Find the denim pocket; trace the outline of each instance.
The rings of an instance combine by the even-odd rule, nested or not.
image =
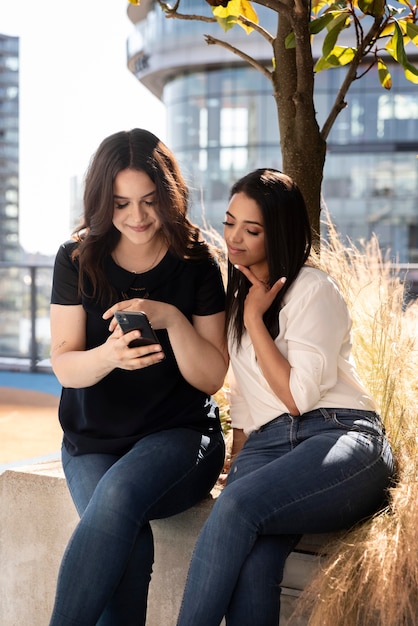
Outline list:
[[[382,439],[384,435],[384,428],[379,415],[371,411],[365,411],[349,409],[325,409],[325,411],[332,424],[341,429],[348,431],[352,431],[374,436]]]

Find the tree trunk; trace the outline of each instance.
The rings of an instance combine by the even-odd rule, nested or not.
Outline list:
[[[316,119],[313,101],[314,78],[313,63],[308,27],[309,21],[305,14],[297,15],[296,10],[290,18],[281,13],[278,22],[277,36],[274,42],[274,49],[276,61],[273,76],[274,95],[277,106],[283,164],[283,170],[296,181],[305,199],[309,215],[315,245],[319,244],[320,228],[321,190],[326,151],[326,142],[322,139]],[[292,29],[296,34],[296,48],[285,49],[285,38]],[[303,0],[297,5],[309,11],[309,5],[305,6],[307,0]]]

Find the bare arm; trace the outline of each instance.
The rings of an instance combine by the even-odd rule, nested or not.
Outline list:
[[[284,284],[284,279],[279,279],[268,291],[262,282],[258,280],[250,270],[242,265],[238,268],[244,273],[252,284],[246,299],[244,307],[244,324],[250,336],[254,348],[258,363],[268,384],[277,397],[285,404],[290,414],[298,416],[299,412],[290,389],[290,375],[291,367],[289,363],[277,347],[264,324],[263,316]]]
[[[165,303],[149,300],[134,299],[118,303],[106,311],[103,317],[109,320],[114,314],[115,310],[141,310],[145,312],[155,329],[166,328],[169,336],[171,345],[179,368],[184,378],[193,386],[209,394],[214,394],[223,385],[228,365],[228,359],[224,328],[224,312],[206,316],[194,316],[192,324],[175,306]],[[115,328],[116,323],[114,317],[110,323],[111,331]]]
[[[169,337],[180,370],[184,378],[195,387],[209,394],[213,394],[221,388],[224,382],[228,366],[228,360],[226,344],[224,333],[224,313],[219,313],[214,315],[193,317],[193,325],[181,314],[173,317],[173,322],[168,328]]]
[[[86,350],[86,313],[81,305],[72,305],[68,306],[52,304],[50,311],[51,333],[51,362],[53,370],[58,379],[63,386],[76,388],[87,387],[95,384],[117,367],[130,370],[147,366],[160,361],[163,356],[160,345],[151,347],[156,352],[148,356],[141,356],[150,351],[150,348],[129,348],[127,345],[134,335],[123,336],[118,326],[108,340],[98,347]]]

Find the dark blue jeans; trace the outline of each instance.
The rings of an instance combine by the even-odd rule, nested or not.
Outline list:
[[[191,429],[178,428],[149,435],[141,440],[127,453],[121,457],[102,454],[91,454],[73,457],[63,448],[62,458],[64,471],[71,494],[81,518],[68,545],[61,564],[53,613],[49,626],[143,626],[145,622],[148,589],[152,568],[154,552],[150,520],[164,518],[186,510],[208,495],[222,469],[224,458],[224,441],[222,433],[212,433],[209,437]]]
[[[225,615],[228,626],[277,626],[279,622],[281,580],[286,559],[302,534],[331,532],[346,528],[371,515],[382,505],[393,471],[393,459],[390,447],[384,436],[380,418],[373,412],[342,409],[319,409],[298,417],[284,414],[250,435],[231,469],[227,485],[217,500],[210,515],[199,536],[191,563],[177,626],[218,626]]]

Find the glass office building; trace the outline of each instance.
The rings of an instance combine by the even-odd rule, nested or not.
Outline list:
[[[15,262],[20,260],[19,244],[18,177],[18,158],[19,88],[19,41],[17,37],[0,35],[0,261],[7,262]]]
[[[201,222],[203,215],[207,223],[220,231],[231,183],[253,168],[265,166],[281,167],[280,142],[276,107],[270,82],[262,73],[243,63],[240,58],[219,46],[205,44],[204,33],[224,39],[264,63],[272,56],[270,46],[254,32],[249,36],[238,26],[224,34],[216,24],[168,19],[153,0],[142,0],[140,7],[130,5],[127,12],[135,28],[127,44],[128,66],[141,82],[166,104],[168,144],[177,157],[194,192],[192,219]],[[400,262],[418,262],[418,88],[404,78],[403,70],[397,64],[390,67],[393,81],[393,88],[388,92],[381,87],[376,70],[372,69],[351,86],[347,99],[348,106],[340,113],[329,136],[323,187],[324,201],[338,230],[355,241],[369,238],[374,231],[378,236],[381,246]],[[333,69],[316,74],[315,101],[319,125],[324,122],[345,73],[344,69]],[[210,8],[199,0],[182,0],[181,13],[210,13]],[[273,12],[257,7],[261,23],[271,21]]]

